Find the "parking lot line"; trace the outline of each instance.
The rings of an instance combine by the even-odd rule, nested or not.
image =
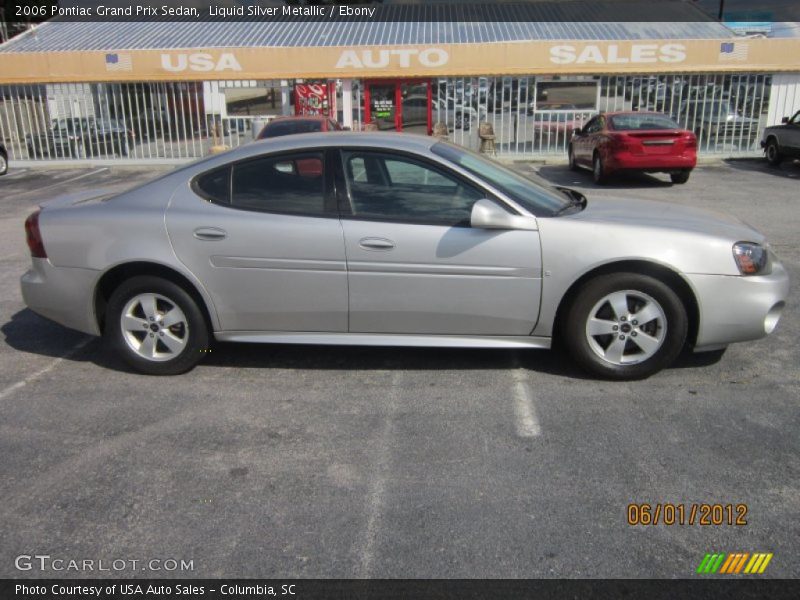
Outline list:
[[[373,471],[374,475],[368,497],[368,514],[364,537],[360,553],[360,562],[357,569],[356,577],[364,579],[371,577],[372,565],[374,559],[376,538],[380,527],[385,498],[387,479],[392,445],[397,397],[399,386],[400,373],[396,370],[392,375],[390,392],[386,397],[386,413],[378,441],[379,449]]]
[[[0,402],[14,393],[52,370],[62,362],[72,356],[94,339],[93,337],[87,337],[74,346],[61,356],[53,360],[44,367],[21,380],[4,388],[0,393]]]
[[[20,196],[25,196],[34,193],[38,195],[40,193],[47,190],[60,187],[67,183],[69,183],[83,179],[109,170],[109,167],[103,167],[98,169],[63,180],[59,180],[55,183],[39,188],[35,188],[22,193]]]
[[[28,169],[23,169],[21,170],[15,170],[5,176],[4,176],[3,180],[7,181],[8,180],[15,179],[28,172],[30,170]]]
[[[526,438],[536,437],[541,435],[541,429],[533,400],[533,396],[529,386],[526,380],[526,371],[521,365],[519,357],[516,353],[513,360],[514,368],[512,377],[514,382],[514,387],[513,396],[516,432],[519,437]]]

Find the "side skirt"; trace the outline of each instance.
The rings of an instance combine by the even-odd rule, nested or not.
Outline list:
[[[529,336],[503,336],[392,334],[308,332],[260,332],[238,331],[223,331],[214,333],[216,340],[224,342],[336,345],[408,347],[494,348],[526,348],[549,349],[551,345],[551,337]]]

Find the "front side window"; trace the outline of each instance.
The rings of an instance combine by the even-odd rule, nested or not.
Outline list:
[[[468,226],[473,204],[485,196],[483,192],[465,183],[455,176],[425,162],[399,155],[357,151],[347,151],[342,154],[351,200],[351,208],[353,217],[402,222]]]
[[[584,134],[590,134],[599,131],[600,127],[599,126],[600,120],[599,122],[599,117],[596,117],[591,120],[587,124],[584,130]]]
[[[325,213],[325,202],[322,153],[311,153],[269,156],[234,164],[232,172],[232,191],[230,204],[237,208],[260,211],[294,214],[321,215]]]
[[[447,143],[439,142],[432,146],[431,151],[479,178],[494,188],[503,193],[536,216],[554,216],[570,203],[570,197],[536,174],[525,176],[483,156],[463,148]]]

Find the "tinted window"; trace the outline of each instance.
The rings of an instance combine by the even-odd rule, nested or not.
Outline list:
[[[227,167],[222,169],[213,171],[200,176],[196,182],[197,190],[207,199],[217,203],[225,204],[229,204],[230,188],[230,168]]]
[[[619,131],[638,130],[680,129],[679,125],[665,115],[656,114],[638,113],[640,114],[616,115],[610,117],[612,128]]]
[[[233,191],[231,204],[235,207],[254,210],[284,213],[318,215],[324,213],[323,157],[321,153],[304,153],[300,154],[266,157],[237,164],[233,168]]]
[[[468,225],[473,204],[485,196],[482,192],[464,183],[455,177],[432,165],[398,155],[363,152],[344,152],[344,163],[349,185],[354,216],[392,221],[430,223],[452,225]]]
[[[303,133],[321,132],[321,121],[317,120],[287,120],[285,121],[279,121],[268,124],[264,129],[260,137],[278,137],[288,135]]]
[[[584,132],[588,134],[596,132],[600,130],[600,121],[598,117],[593,118],[586,126]]]

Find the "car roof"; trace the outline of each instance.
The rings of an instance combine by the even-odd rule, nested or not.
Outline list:
[[[652,115],[667,116],[664,112],[658,111],[613,111],[615,112],[610,112],[600,113],[606,116],[647,115]]]
[[[372,132],[333,131],[331,132],[294,134],[257,140],[228,151],[202,159],[191,165],[192,171],[196,167],[198,171],[216,168],[236,161],[274,152],[334,147],[355,147],[404,151],[420,153],[426,152],[440,140],[431,136],[415,134],[390,132]]]
[[[327,116],[321,115],[286,115],[274,118],[269,121],[268,125],[276,122],[299,121],[303,120],[310,121],[324,121],[332,118]]]

